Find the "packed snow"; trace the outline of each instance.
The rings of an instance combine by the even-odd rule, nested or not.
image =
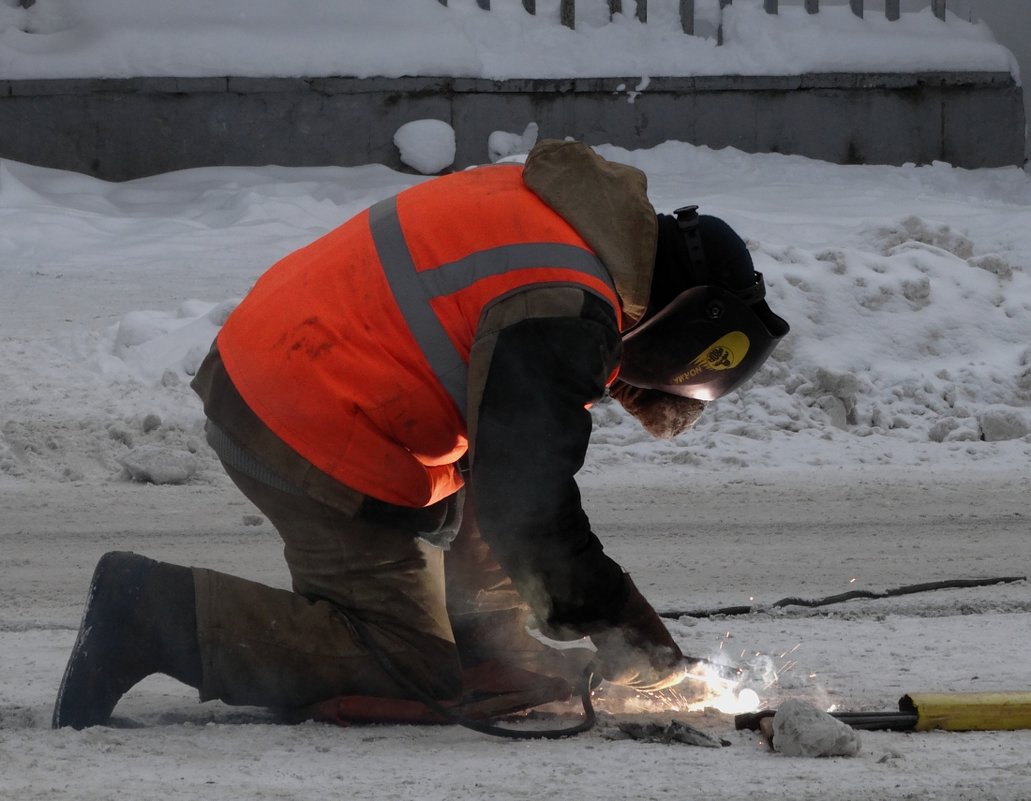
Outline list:
[[[776,753],[724,711],[679,709],[642,698],[635,714],[608,708],[597,730],[569,741],[511,743],[457,728],[286,726],[265,710],[196,703],[195,693],[167,678],[147,679],[120,703],[112,726],[78,732],[48,728],[54,697],[76,630],[92,566],[105,550],[130,549],[173,562],[205,566],[288,587],[276,532],[230,483],[204,441],[202,412],[188,382],[227,315],[266,267],[377,201],[426,178],[380,166],[198,169],[118,183],[0,160],[0,694],[0,799],[308,799],[322,797],[478,799],[786,798],[831,801],[1031,799],[1030,732],[928,733],[866,732],[836,750],[853,756],[806,760]],[[969,171],[948,166],[839,166],[781,155],[752,155],[670,142],[645,151],[599,146],[600,154],[644,169],[658,211],[694,202],[739,229],[768,285],[770,303],[793,327],[763,370],[744,388],[710,405],[695,429],[668,443],[653,440],[613,402],[595,404],[591,451],[579,478],[594,530],[668,621],[687,653],[761,668],[751,688],[787,722],[802,701],[820,710],[891,711],[905,692],[1027,689],[1031,610],[1026,581],[1031,402],[1031,174],[1016,168]],[[648,27],[579,2],[576,34],[555,25],[557,1],[539,0],[535,19],[515,0],[496,0],[489,16],[469,0],[306,3],[306,15],[273,0],[174,3],[151,9],[127,0],[38,0],[28,8],[0,3],[0,78],[159,75],[447,74],[481,76],[638,75],[630,91],[647,91],[647,76],[668,72],[789,72],[835,66],[876,69],[1015,69],[983,26],[909,13],[893,28],[873,13],[861,21],[833,5],[813,19],[788,6],[774,19],[746,0],[725,9],[726,47],[711,39],[717,0],[697,3],[710,35],[692,38],[677,33],[673,2],[650,2]],[[957,578],[1008,578],[1006,583],[807,609],[773,602]],[[416,173],[446,164],[454,131],[421,120],[397,136]],[[677,739],[636,741],[618,735],[627,718],[666,730],[671,718],[729,746],[699,749]],[[538,135],[533,125],[491,136],[491,159],[519,160]],[[815,713],[794,731],[825,751],[839,743],[836,728]],[[746,615],[702,615],[732,605],[752,608]]]
[[[393,140],[399,152],[402,163],[424,175],[430,175],[442,172],[454,163],[456,148],[456,138],[454,129],[446,122],[433,119],[422,119],[405,123],[395,132]]]
[[[942,22],[926,6],[891,23],[873,8],[860,20],[846,4],[824,2],[819,15],[808,15],[799,3],[782,2],[779,16],[764,13],[761,0],[737,0],[720,12],[719,0],[696,0],[696,37],[682,34],[678,0],[649,0],[647,25],[634,19],[635,3],[629,0],[610,23],[606,0],[578,0],[575,31],[559,25],[559,0],[537,0],[537,14],[527,14],[519,0],[494,0],[491,12],[480,9],[474,0],[450,0],[446,7],[433,0],[378,0],[374,3],[305,0],[303,15],[294,5],[276,0],[181,0],[156,6],[130,0],[36,0],[25,8],[11,0],[0,4],[0,79],[141,76],[367,76],[440,75],[490,78],[548,78],[663,75],[792,74],[846,70],[877,72],[940,70],[1018,71],[1011,53],[996,43],[986,24],[973,24],[949,12]],[[716,29],[722,20],[725,45],[716,46]]]

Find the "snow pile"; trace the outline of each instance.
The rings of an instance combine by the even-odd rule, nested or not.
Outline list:
[[[433,119],[421,119],[404,124],[395,133],[393,141],[400,153],[401,162],[422,174],[429,175],[441,172],[453,164],[456,150],[455,130],[445,122]]]
[[[878,464],[1024,464],[1031,453],[1031,274],[1031,181],[1018,168],[964,172],[939,163],[928,167],[846,167],[786,156],[754,155],[669,143],[647,151],[598,148],[605,157],[634,164],[648,173],[652,202],[664,212],[689,202],[729,221],[747,240],[757,268],[765,274],[770,304],[793,328],[758,375],[740,390],[710,405],[695,429],[672,441],[655,441],[614,402],[594,406],[595,432],[588,473],[626,462],[677,469]],[[112,184],[88,177],[7,162],[0,164],[0,224],[5,258],[4,347],[0,354],[5,400],[0,427],[0,477],[71,481],[124,479],[130,451],[153,446],[164,450],[173,475],[184,452],[200,459],[189,481],[217,481],[219,466],[203,443],[203,415],[188,383],[226,316],[265,268],[373,203],[423,179],[382,168],[210,168]],[[433,153],[434,136],[420,146]]]
[[[526,14],[520,2],[495,2],[490,13],[479,8],[474,0],[453,0],[445,7],[432,0],[378,0],[374,3],[307,0],[301,9],[279,0],[183,0],[158,6],[129,0],[38,0],[25,9],[12,2],[0,3],[0,79],[165,76],[370,76],[439,75],[489,78],[751,74],[798,74],[806,72],[948,70],[1017,71],[1011,54],[995,43],[986,26],[970,24],[951,14],[944,23],[926,9],[891,24],[876,12],[857,19],[846,6],[825,5],[818,15],[807,15],[801,7],[782,5],[780,15],[766,15],[759,0],[739,0],[723,10],[724,47],[716,47],[714,37],[720,14],[717,0],[698,0],[695,37],[681,33],[678,0],[651,0],[645,26],[632,17],[633,2],[610,23],[606,2],[577,3],[575,32],[559,24],[559,0],[537,0],[537,15]]]
[[[140,482],[156,484],[184,484],[194,476],[198,467],[197,459],[188,452],[171,450],[155,446],[148,446],[134,449],[119,459],[131,479]]]
[[[861,250],[836,247],[805,253],[789,248],[758,246],[756,255],[776,284],[770,297],[793,309],[798,326],[789,345],[776,355],[765,381],[776,381],[812,412],[836,427],[864,437],[874,433],[895,433],[914,440],[955,441],[1000,438],[1007,429],[1019,438],[1031,432],[1031,411],[1022,408],[1031,398],[1031,349],[1027,341],[1027,297],[1009,293],[1015,278],[1007,259],[996,254],[974,255],[973,243],[944,224],[909,216],[897,221],[859,229],[866,246]],[[812,416],[807,413],[782,422],[789,428]],[[1011,421],[1008,426],[995,423],[1000,417]]]
[[[124,367],[125,373],[148,381],[160,378],[167,382],[176,380],[168,372],[190,375],[196,372],[218,330],[237,303],[231,300],[216,304],[197,301],[186,301],[174,312],[152,311],[129,312],[110,331],[111,336],[106,347],[117,362],[105,360],[104,364],[120,372],[119,367]]]
[[[521,133],[514,133],[500,130],[492,132],[488,139],[488,158],[493,163],[516,156],[528,154],[536,143],[539,136],[539,126],[534,122],[530,122]]]

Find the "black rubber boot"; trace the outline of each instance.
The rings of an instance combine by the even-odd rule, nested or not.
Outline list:
[[[145,677],[155,673],[164,673],[195,688],[201,685],[202,671],[196,625],[195,594],[192,570],[188,568],[160,562],[129,552],[109,552],[98,561],[88,593],[81,626],[59,689],[52,722],[54,728],[69,726],[78,729],[107,723],[116,704],[127,691]]]

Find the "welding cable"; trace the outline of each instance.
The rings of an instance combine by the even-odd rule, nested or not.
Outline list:
[[[483,734],[512,739],[560,739],[574,736],[592,729],[596,722],[596,715],[591,699],[591,694],[595,672],[594,665],[588,665],[581,676],[578,691],[585,716],[579,723],[569,727],[556,729],[513,729],[466,717],[439,702],[421,689],[393,664],[372,637],[365,623],[349,610],[337,607],[354,628],[365,646],[386,674],[403,689],[411,694],[433,712],[450,722]]]
[[[771,608],[779,608],[789,606],[800,606],[808,608],[816,608],[858,599],[882,599],[914,594],[943,589],[971,588],[1026,581],[1027,576],[1009,576],[1005,577],[978,579],[960,579],[930,582],[899,587],[879,592],[863,590],[856,590],[817,599],[806,599],[795,597],[787,597],[768,605],[735,606],[703,610],[677,611],[667,611],[659,612],[660,618],[677,619],[682,617],[703,618],[722,616],[745,615]]]

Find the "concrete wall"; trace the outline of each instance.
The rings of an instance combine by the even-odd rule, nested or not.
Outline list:
[[[1014,55],[1017,61],[1022,79],[1025,110],[1031,109],[1031,45],[1031,3],[1027,0],[950,0],[949,8],[962,17],[982,21],[989,26],[998,42],[1008,48]],[[1031,157],[1031,140],[1027,144],[1027,155]]]
[[[189,167],[220,165],[352,165],[377,162],[401,167],[392,136],[401,123],[431,117],[450,122],[457,132],[457,167],[487,161],[487,138],[493,130],[521,131],[529,121],[538,122],[542,136],[581,138],[588,142],[647,148],[670,138],[718,148],[731,145],[746,151],[792,153],[842,163],[924,163],[940,159],[966,168],[1022,164],[1025,123],[1021,91],[1008,73],[923,73],[919,74],[839,74],[774,77],[655,78],[641,94],[629,94],[638,79],[515,80],[503,81],[440,78],[354,79],[145,78],[120,80],[92,79],[0,82],[0,157],[88,173],[113,181]]]

